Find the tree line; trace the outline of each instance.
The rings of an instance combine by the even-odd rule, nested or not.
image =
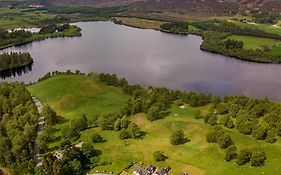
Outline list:
[[[29,53],[25,52],[12,52],[8,53],[6,52],[1,54],[0,55],[0,70],[4,70],[8,69],[15,68],[27,65],[33,63],[33,59]]]
[[[178,34],[188,34],[188,23],[184,22],[168,22],[170,23],[165,23],[160,26],[160,28],[162,32],[166,32]]]
[[[34,169],[35,165],[34,158],[34,145],[36,138],[37,132],[37,127],[39,116],[37,109],[31,97],[31,95],[26,89],[24,84],[16,83],[0,83],[0,166],[10,168],[13,174],[34,174]]]
[[[256,62],[265,63],[280,63],[281,61],[281,55],[275,55],[271,54],[268,52],[268,48],[260,49],[252,50],[254,49],[244,49],[244,43],[241,41],[237,41],[230,39],[226,39],[232,34],[228,33],[216,32],[206,31],[208,32],[204,32],[203,37],[204,39],[200,47],[202,50],[210,52],[217,53],[227,56],[234,57],[243,60]]]
[[[256,37],[260,37],[274,39],[281,40],[281,35],[274,34],[265,32],[265,31],[259,29],[247,28],[242,28],[238,26],[234,23],[226,21],[222,21],[218,20],[214,19],[216,20],[204,21],[189,22],[189,24],[198,28],[205,31],[219,32],[228,33],[235,35],[250,36]]]

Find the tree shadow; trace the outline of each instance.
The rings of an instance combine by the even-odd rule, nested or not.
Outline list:
[[[102,155],[102,151],[98,149],[94,149],[95,153],[95,156],[101,156]]]
[[[70,120],[68,120],[65,118],[59,115],[58,114],[57,119],[58,120],[57,124],[63,124],[69,121]]]
[[[57,136],[53,138],[52,141],[53,142],[57,142],[61,141],[62,137],[63,136]]]
[[[187,138],[185,138],[182,140],[182,144],[184,144],[190,142],[191,140]]]
[[[48,148],[48,152],[52,152],[60,149],[59,146],[55,146]]]

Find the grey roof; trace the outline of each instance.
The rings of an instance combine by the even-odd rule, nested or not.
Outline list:
[[[141,175],[149,175],[150,174],[149,171],[144,169],[140,167],[136,167],[134,170],[134,172],[135,172]]]
[[[168,172],[163,168],[160,168],[162,169],[159,169],[156,173],[160,175],[164,175]]]

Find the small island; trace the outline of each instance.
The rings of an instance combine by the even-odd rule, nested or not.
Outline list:
[[[22,52],[9,52],[11,53],[6,53],[0,54],[0,71],[6,71],[4,70],[14,69],[31,64],[33,63],[33,59],[29,53],[25,52],[21,53]]]

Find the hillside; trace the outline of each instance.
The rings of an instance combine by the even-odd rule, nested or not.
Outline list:
[[[171,167],[169,174],[180,174],[186,170],[191,175],[230,175],[245,174],[249,175],[266,174],[277,174],[281,171],[278,160],[281,154],[280,149],[280,140],[279,136],[274,144],[267,143],[266,141],[256,139],[250,135],[242,135],[238,129],[223,127],[225,132],[230,135],[238,149],[260,149],[266,152],[267,159],[264,165],[260,167],[254,167],[249,164],[242,166],[235,165],[235,160],[229,161],[224,161],[225,151],[219,147],[216,143],[209,143],[205,140],[209,132],[214,126],[204,122],[206,117],[203,119],[196,118],[196,113],[200,110],[204,116],[210,111],[212,105],[192,107],[188,103],[181,106],[172,104],[166,117],[158,120],[152,121],[148,119],[148,115],[144,113],[137,113],[127,117],[131,122],[136,124],[144,134],[143,138],[133,139],[120,139],[120,132],[112,129],[102,129],[100,125],[93,127],[88,127],[79,133],[79,139],[75,141],[71,140],[74,145],[78,143],[88,143],[100,152],[100,155],[93,160],[98,162],[89,169],[90,173],[101,172],[113,172],[113,174],[117,174],[128,167],[132,161],[147,164],[151,164],[157,167]],[[65,124],[55,124],[56,132],[54,135],[55,139],[49,145],[49,151],[57,150],[61,142],[68,140],[61,137],[63,127],[70,124],[75,120],[81,119],[82,114],[86,114],[89,121],[93,121],[96,114],[115,112],[121,109],[128,97],[120,87],[115,87],[109,86],[99,80],[96,75],[87,76],[75,75],[58,75],[27,87],[28,90],[42,101],[44,105],[49,104],[55,111],[66,119]],[[169,140],[171,133],[179,128],[184,131],[189,141],[181,145],[171,145]],[[153,151],[163,151],[168,158],[166,161],[155,161],[153,157]],[[98,133],[104,140],[100,142],[93,142],[92,134]],[[217,125],[221,125],[224,115],[218,115],[218,121]],[[133,173],[134,166],[126,170],[128,175]],[[104,116],[100,115],[96,121],[101,122]],[[249,105],[256,100],[249,100]],[[109,120],[113,119],[108,114]],[[245,100],[247,97],[240,97]],[[226,103],[222,102],[220,106]],[[240,119],[232,119],[237,121]]]
[[[73,6],[77,5],[84,6],[89,5],[97,7],[127,6],[130,6],[132,11],[171,11],[186,12],[195,11],[217,13],[234,13],[238,11],[243,11],[249,9],[249,10],[254,9],[264,9],[272,11],[281,11],[281,2],[276,0],[81,0],[77,1],[73,0],[49,0],[48,3],[49,5],[62,6]]]

